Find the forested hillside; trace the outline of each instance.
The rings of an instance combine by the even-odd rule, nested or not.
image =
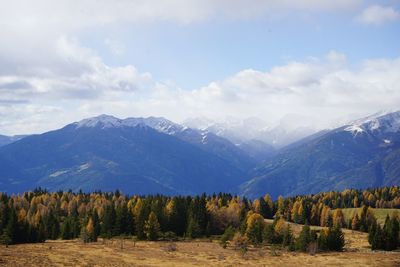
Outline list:
[[[113,193],[93,192],[95,193],[49,192],[40,189],[20,195],[0,194],[0,240],[6,244],[32,242],[42,242],[48,239],[72,239],[80,237],[86,242],[96,241],[98,236],[105,238],[123,235],[143,239],[156,240],[161,239],[192,238],[222,234],[221,245],[233,239],[240,244],[241,242],[257,244],[264,242],[282,244],[289,247],[303,250],[312,242],[318,242],[320,248],[339,250],[343,247],[341,228],[343,227],[370,233],[372,248],[394,249],[398,246],[399,220],[396,214],[386,220],[384,225],[379,225],[371,208],[400,208],[400,188],[396,186],[366,190],[346,190],[342,192],[330,192],[286,198],[279,197],[275,202],[267,195],[253,201],[228,194],[192,196],[176,196],[172,197],[159,195],[145,196],[132,196],[124,195],[117,191]],[[306,225],[299,237],[293,237],[288,221]],[[346,221],[342,208],[362,208],[361,215],[355,214],[351,220]],[[307,225],[320,225],[328,228],[318,233],[311,231]],[[331,246],[327,240],[333,235],[340,244]],[[266,223],[264,219],[274,219],[272,224]]]

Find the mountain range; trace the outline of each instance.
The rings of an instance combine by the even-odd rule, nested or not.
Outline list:
[[[241,119],[230,117],[222,121],[216,121],[205,118],[190,118],[184,121],[183,125],[193,128],[205,130],[227,139],[233,143],[239,145],[245,143],[252,143],[253,141],[262,142],[269,146],[271,151],[281,148],[291,143],[295,142],[320,130],[320,128],[313,124],[311,118],[301,116],[293,114],[287,114],[278,121],[274,122],[267,122],[257,117],[250,117],[245,119]]]
[[[153,193],[174,194],[187,194],[212,193],[222,191],[240,194],[253,198],[269,193],[275,198],[279,195],[291,195],[349,188],[361,188],[400,184],[400,112],[375,115],[352,122],[335,129],[314,132],[302,138],[296,138],[284,147],[274,146],[264,140],[259,140],[255,134],[252,138],[226,137],[231,128],[225,131],[221,124],[218,131],[215,124],[196,128],[192,121],[182,125],[158,117],[118,119],[112,116],[102,115],[66,125],[60,129],[40,134],[12,138],[0,136],[0,191],[21,192],[41,186],[50,190],[68,189],[89,191],[96,190],[109,191],[119,189],[126,193],[145,194]],[[247,124],[256,125],[258,121],[254,120]],[[248,125],[247,130],[257,129]]]

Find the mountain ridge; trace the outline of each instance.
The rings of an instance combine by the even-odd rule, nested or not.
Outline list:
[[[293,145],[280,151],[276,157],[255,169],[251,174],[253,178],[240,186],[241,193],[245,195],[254,196],[261,194],[261,191],[269,191],[275,197],[282,195],[286,196],[304,193],[315,193],[326,190],[342,190],[346,188],[364,188],[373,186],[392,185],[400,184],[400,168],[396,167],[400,162],[400,117],[400,111],[370,118],[365,118],[332,130],[318,134],[308,140],[297,145]]]

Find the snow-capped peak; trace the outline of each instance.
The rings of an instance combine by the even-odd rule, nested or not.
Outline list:
[[[345,126],[344,130],[350,132],[355,135],[365,132],[373,132],[378,131],[386,133],[392,133],[400,131],[400,111],[395,111],[397,112],[385,113],[379,112],[379,113],[354,121],[346,126]]]
[[[161,117],[135,118],[131,118],[121,119],[108,115],[102,115],[86,119],[85,119],[73,124],[78,128],[85,127],[100,127],[103,129],[107,128],[130,127],[135,127],[142,124],[152,128],[160,132],[166,133],[172,135],[178,132],[185,130],[186,128],[180,125]]]
[[[112,116],[103,114],[98,116],[82,120],[76,123],[75,123],[77,128],[84,127],[92,127],[101,126],[102,128],[119,127],[121,126],[122,120]]]

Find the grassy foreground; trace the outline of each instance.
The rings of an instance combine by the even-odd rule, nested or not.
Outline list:
[[[0,246],[0,266],[138,266],[297,266],[378,266],[382,267],[389,266],[400,266],[400,252],[370,252],[366,233],[344,230],[346,241],[345,252],[318,253],[314,256],[303,253],[282,251],[277,248],[266,247],[258,248],[251,247],[248,252],[244,255],[230,247],[226,249],[221,248],[217,240],[204,239],[189,241],[182,241],[174,243],[166,242],[156,242],[144,241],[134,242],[130,240],[121,241],[117,239],[111,240],[100,240],[95,243],[84,244],[77,240],[67,241],[62,240],[50,241],[40,244],[27,244],[15,245],[7,247]],[[293,230],[297,232],[300,225],[293,224]],[[172,244],[177,247],[174,251]]]

